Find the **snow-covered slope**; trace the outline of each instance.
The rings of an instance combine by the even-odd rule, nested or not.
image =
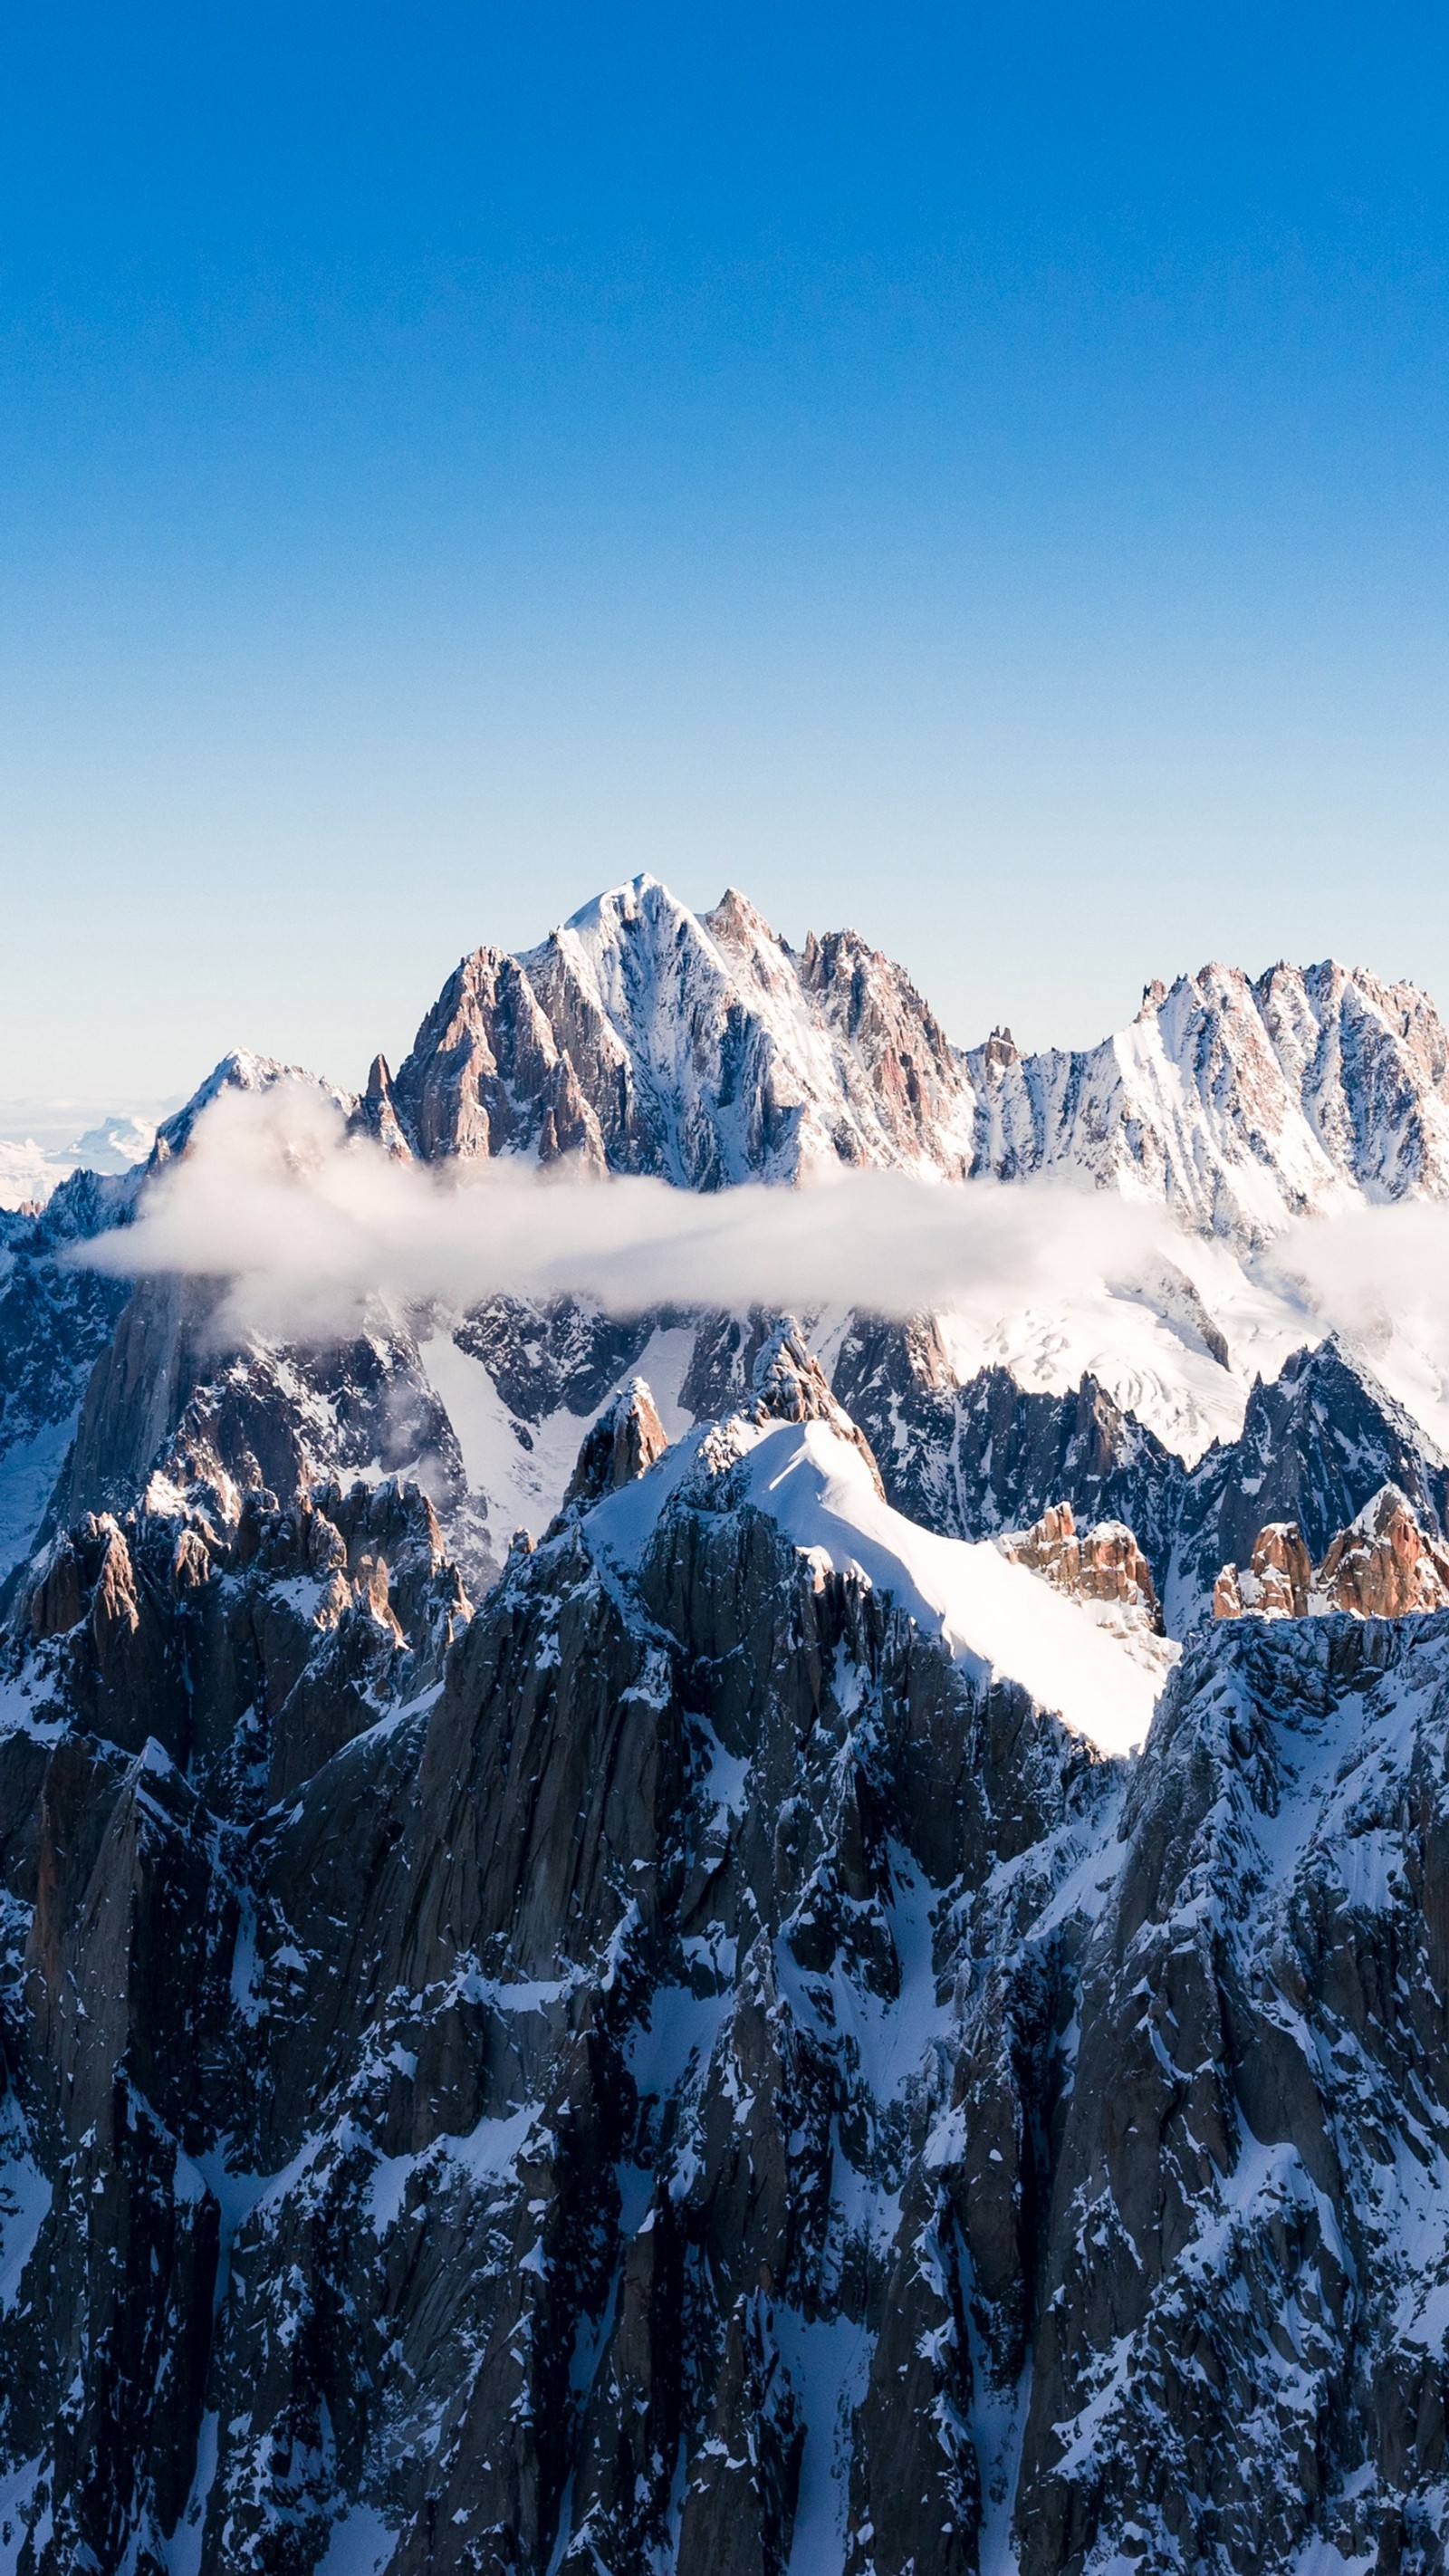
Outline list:
[[[700,916],[646,875],[599,898],[521,957],[482,948],[458,967],[390,1089],[379,1073],[373,1111],[423,1154],[578,1151],[613,1169],[658,1171],[682,1185],[711,1187],[751,1177],[799,1181],[843,1163],[883,1165],[947,1177],[1069,1172],[1169,1208],[1187,1224],[1241,1246],[1264,1242],[1294,1217],[1353,1200],[1449,1193],[1449,1037],[1426,995],[1328,962],[1302,970],[1279,964],[1257,980],[1217,964],[1148,992],[1135,1022],[1090,1050],[1021,1056],[1004,1030],[968,1052],[954,1049],[903,972],[851,931],[810,938],[797,953],[734,890]]]
[[[123,1175],[146,1161],[155,1142],[156,1127],[148,1121],[124,1112],[108,1118],[63,1142],[37,1140],[29,1134],[0,1135],[0,1210],[16,1210],[26,1204],[43,1206],[67,1177],[82,1170],[105,1176]]]
[[[398,1121],[419,1153],[578,1152],[614,1170],[657,1172],[682,1186],[713,1187],[754,1177],[795,1181],[846,1162],[960,1177],[971,1167],[973,1122],[972,1092],[939,1026],[903,973],[850,932],[813,940],[796,956],[736,892],[699,917],[646,875],[592,903],[520,959],[482,948],[462,963],[424,1025],[390,1092]]]
[[[1102,1628],[1087,1605],[1065,1597],[987,1542],[970,1544],[925,1531],[885,1503],[863,1453],[826,1420],[755,1424],[736,1416],[719,1432],[695,1433],[670,1451],[648,1475],[599,1506],[589,1521],[590,1541],[618,1565],[637,1565],[654,1533],[660,1512],[699,1474],[732,1470],[732,1494],[761,1512],[819,1569],[858,1575],[905,1610],[925,1635],[939,1637],[980,1683],[1011,1679],[1104,1753],[1121,1754],[1141,1744],[1176,1648],[1146,1633],[1129,1641]]]
[[[1408,983],[1391,985],[1328,961],[1304,970],[1281,964],[1256,979],[1217,964],[1148,991],[1136,1021],[1092,1050],[1021,1057],[998,1039],[964,1058],[979,1111],[974,1168],[1010,1177],[1065,1168],[1171,1208],[1186,1222],[1241,1244],[1261,1243],[1296,1216],[1323,1211],[1359,1194],[1376,1201],[1449,1193],[1449,1038],[1429,997]]]

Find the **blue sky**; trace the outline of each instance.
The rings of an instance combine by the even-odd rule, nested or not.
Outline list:
[[[647,866],[699,904],[736,880],[790,937],[848,919],[905,961],[963,1043],[1005,1018],[1027,1042],[1088,1040],[1132,1013],[1144,979],[1222,955],[1251,966],[1332,952],[1449,993],[1446,833],[1449,22],[1429,10],[660,6],[39,7],[29,0],[0,29],[0,1094],[122,1100],[188,1088],[228,1044],[264,1047],[357,1081],[376,1043],[396,1055],[459,952],[485,937],[522,945],[605,884]]]

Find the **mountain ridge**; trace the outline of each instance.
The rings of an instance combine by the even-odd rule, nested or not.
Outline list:
[[[306,1501],[155,1479],[127,1521],[90,1521],[57,1547],[25,1601],[0,1673],[0,1824],[6,2113],[0,2124],[0,2437],[20,2576],[328,2571],[350,2559],[395,2576],[656,2576],[819,2576],[1073,2576],[1115,2562],[1170,2576],[1189,2547],[1210,2576],[1441,2568],[1449,2523],[1443,2415],[1449,2065],[1442,2029],[1448,1616],[1226,1622],[1188,1648],[1135,1763],[1104,1757],[949,1627],[937,1636],[881,1560],[872,1480],[815,1362],[779,1333],[760,1345],[748,1407],[662,1454],[639,1392],[640,1440],[585,1445],[576,1499],[470,1611],[421,1494],[317,1487]]]
[[[425,1154],[528,1149],[579,1153],[602,1168],[655,1170],[687,1186],[717,1186],[747,1177],[794,1178],[863,1159],[950,1177],[1018,1177],[1065,1167],[1164,1202],[1186,1222],[1252,1245],[1349,1188],[1374,1197],[1449,1193],[1449,1039],[1427,995],[1327,961],[1302,970],[1278,963],[1257,978],[1217,965],[1148,988],[1134,1022],[1090,1048],[1022,1055],[1001,1032],[974,1048],[953,1047],[907,975],[851,930],[810,938],[797,954],[733,888],[712,911],[696,916],[647,875],[592,901],[530,951],[476,950],[463,959],[390,1088],[414,1150]],[[525,1068],[525,1102],[510,1087]]]
[[[1101,1188],[1152,1195],[1183,1224],[1183,1260],[1129,1299],[1099,1290],[1076,1324],[1043,1315],[1032,1339],[898,1327],[836,1331],[836,1360],[857,1403],[873,1370],[897,1426],[882,1448],[895,1497],[931,1516],[940,1477],[915,1449],[959,1437],[937,1393],[985,1385],[993,1366],[1060,1404],[1089,1375],[1183,1455],[1239,1437],[1254,1373],[1273,1375],[1295,1346],[1291,1332],[1256,1354],[1222,1304],[1269,1218],[1269,1239],[1302,1203],[1438,1196],[1445,1182],[1436,1139],[1449,1115],[1445,1036],[1427,997],[1331,966],[1246,976],[1215,967],[1147,991],[1125,1074],[1121,1033],[1092,1050],[1022,1058],[1002,1033],[975,1050],[955,1050],[908,978],[852,932],[810,938],[797,955],[735,891],[698,917],[647,877],[597,898],[530,951],[473,950],[447,982],[395,1078],[378,1059],[362,1096],[317,1083],[357,1130],[427,1160],[500,1153],[659,1173],[681,1185],[716,1187],[743,1176],[787,1181],[859,1161],[936,1175],[1075,1171]],[[80,1433],[79,1459],[55,1505],[63,1515],[123,1498],[139,1456],[173,1434],[174,1422],[122,1432],[109,1394],[114,1465],[84,1466],[97,1444],[81,1422],[76,1343],[62,1351],[77,1290],[65,1284],[56,1242],[77,1185],[65,1184],[55,1221],[9,1219],[10,1279],[0,1284],[0,1336],[33,1396],[0,1414],[0,1509],[7,1558],[32,1543],[67,1440]],[[501,1409],[493,1442],[536,1448],[540,1413],[500,1395],[539,1320],[506,1300],[487,1329],[453,1317],[447,1388],[432,1384],[405,1318],[379,1316],[374,1339],[400,1357],[361,1366],[412,1421],[432,1421],[485,1350],[478,1404]],[[429,1475],[474,1578],[500,1559],[508,1530],[473,1545],[461,1526],[467,1477],[451,1432],[433,1436],[436,1470],[393,1438],[375,1407],[376,1435],[313,1440],[318,1473],[412,1470]],[[150,1172],[174,1159],[217,1090],[318,1078],[243,1052],[227,1056],[157,1136]],[[142,1336],[153,1384],[180,1383],[190,1363]],[[91,1222],[123,1222],[146,1173],[117,1182]],[[624,1371],[645,1336],[586,1328]],[[1027,1521],[1059,1500],[1090,1503],[1078,1488],[1020,1496]],[[1133,1121],[1126,1073],[1153,1093],[1157,1123]],[[142,1285],[126,1336],[131,1345],[159,1296]],[[571,1457],[570,1410],[559,1416],[557,1478]],[[323,1429],[335,1396],[319,1386],[313,1412]],[[490,1511],[487,1492],[467,1507],[480,1530]],[[98,1323],[84,1365],[105,1359]],[[869,1410],[869,1434],[881,1447],[885,1418]],[[535,1534],[563,1489],[544,1494]],[[278,1365],[259,1362],[275,1400]]]
[[[0,2576],[1184,2576],[1447,2576],[1449,2539],[1449,1612],[1433,1609],[1449,1565],[1449,1456],[1394,1390],[1391,1347],[1251,1330],[1263,1245],[1305,1208],[1441,1197],[1442,1031],[1429,1003],[1335,969],[1205,972],[1147,997],[1134,1046],[1022,1059],[1004,1032],[959,1056],[907,978],[847,933],[790,952],[740,896],[695,917],[649,886],[616,890],[521,957],[476,950],[444,987],[395,1079],[379,1060],[362,1095],[317,1086],[355,1136],[435,1164],[500,1152],[713,1188],[876,1161],[954,1186],[973,1168],[1074,1171],[1176,1215],[1182,1258],[1098,1291],[1084,1346],[1148,1391],[1154,1366],[1220,1427],[1188,1457],[1073,1355],[1070,1318],[989,1316],[652,1312],[621,1320],[573,1299],[366,1309],[347,1340],[306,1349],[222,1330],[217,1283],[178,1275],[120,1283],[67,1264],[74,1243],[133,1221],[147,1176],[66,1181],[41,1217],[0,1219],[0,1392],[31,1486],[0,1632]],[[217,1094],[296,1080],[298,1069],[236,1054],[158,1134],[151,1176],[172,1170]]]

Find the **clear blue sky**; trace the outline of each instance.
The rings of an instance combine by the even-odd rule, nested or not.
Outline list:
[[[99,7],[21,0],[0,28],[0,1092],[117,1098],[188,1088],[225,1046],[244,1042],[359,1080],[374,1044],[397,1054],[458,953],[484,937],[521,945],[605,884],[647,866],[701,904],[734,879],[792,936],[848,919],[905,960],[963,1043],[1003,1017],[1028,1041],[1091,1039],[1133,1011],[1144,979],[1204,961],[1336,954],[1449,991],[1446,470],[1449,459],[1449,21],[1433,10],[1202,6],[512,5]]]

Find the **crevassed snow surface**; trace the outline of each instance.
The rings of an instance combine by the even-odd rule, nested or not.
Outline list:
[[[1009,1678],[1107,1754],[1125,1754],[1145,1738],[1162,1677],[1079,1606],[1026,1568],[1011,1564],[991,1543],[970,1544],[928,1533],[879,1498],[862,1455],[824,1422],[739,1429],[747,1450],[741,1468],[746,1498],[770,1516],[799,1549],[835,1571],[855,1570],[898,1602],[927,1633],[941,1636],[952,1653],[980,1673]],[[599,1505],[588,1521],[594,1543],[619,1566],[637,1562],[665,1503],[694,1463],[698,1437],[680,1441],[645,1478]]]

